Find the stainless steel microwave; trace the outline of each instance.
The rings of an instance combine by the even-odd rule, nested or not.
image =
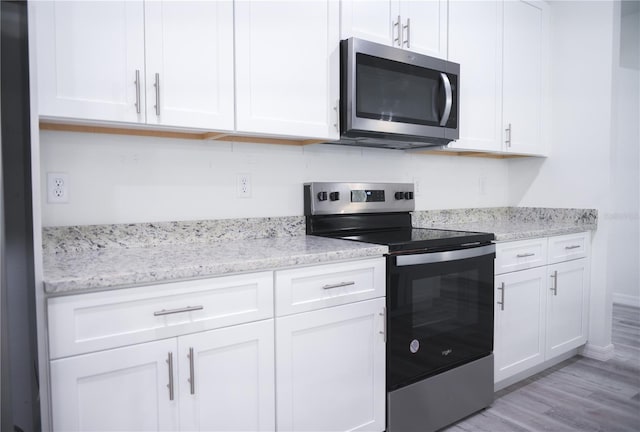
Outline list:
[[[341,136],[339,144],[387,148],[406,149],[434,146],[444,146],[459,136],[459,95],[460,65],[452,62],[355,38],[341,41],[341,71],[340,128]]]

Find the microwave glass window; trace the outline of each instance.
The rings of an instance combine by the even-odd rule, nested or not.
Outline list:
[[[436,109],[443,105],[444,91],[441,84],[440,73],[432,70],[416,66],[392,61],[360,53],[356,54],[356,113],[357,117],[408,123],[438,126],[442,113]]]

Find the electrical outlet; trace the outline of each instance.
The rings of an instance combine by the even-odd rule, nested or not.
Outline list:
[[[47,203],[69,203],[68,193],[69,195],[69,181],[67,173],[47,173]]]
[[[250,174],[246,173],[237,174],[237,197],[242,198],[251,198],[251,178]]]
[[[420,181],[419,178],[414,177],[413,179],[414,187],[414,192],[416,197],[421,195]]]

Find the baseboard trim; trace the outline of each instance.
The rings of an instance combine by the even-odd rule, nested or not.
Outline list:
[[[628,306],[636,307],[640,308],[640,297],[636,296],[633,296],[622,294],[613,293],[613,303]]]
[[[614,357],[614,345],[610,344],[606,346],[599,346],[591,344],[587,344],[579,350],[582,356],[601,361],[608,361]]]

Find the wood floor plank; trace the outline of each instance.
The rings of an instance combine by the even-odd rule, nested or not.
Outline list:
[[[640,432],[640,309],[627,306],[613,305],[612,338],[615,349],[615,357],[606,362],[577,356],[500,391],[495,394],[495,400],[492,406],[445,429],[448,432],[473,432],[490,430],[491,432],[556,431]]]

